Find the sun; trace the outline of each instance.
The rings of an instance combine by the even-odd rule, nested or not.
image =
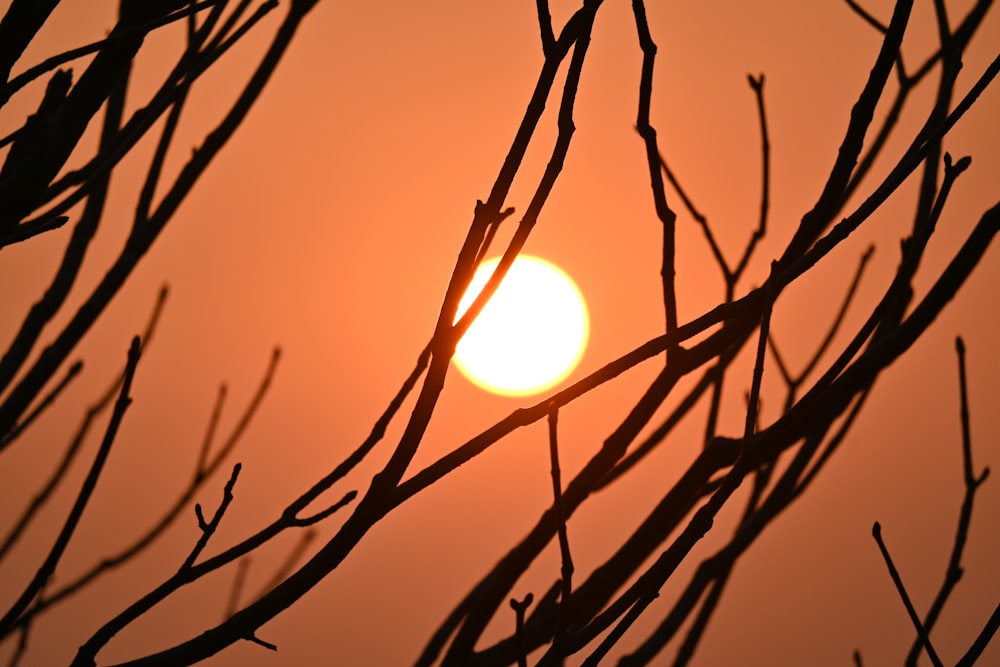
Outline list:
[[[493,393],[512,396],[536,394],[552,387],[565,379],[578,363],[586,347],[589,331],[589,319],[583,295],[572,279],[555,264],[534,256],[519,254],[493,296],[459,342],[454,357],[457,368],[475,384]],[[459,305],[458,316],[462,315],[482,289],[498,264],[499,257],[481,263]]]

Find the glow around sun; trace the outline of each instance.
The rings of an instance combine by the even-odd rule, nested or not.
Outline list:
[[[561,382],[577,365],[586,347],[589,331],[589,320],[584,298],[573,280],[556,265],[537,257],[519,254],[495,293],[458,344],[454,360],[460,371],[475,384],[494,393],[516,396],[541,392]],[[459,306],[459,317],[466,311],[496,268],[500,258],[493,258],[481,264]]]

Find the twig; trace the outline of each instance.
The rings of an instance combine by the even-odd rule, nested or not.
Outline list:
[[[261,588],[255,599],[257,599],[283,581],[299,562],[306,550],[316,537],[318,533],[315,529],[309,529],[301,534],[300,538],[281,564],[275,571],[271,577]]]
[[[61,261],[44,294],[30,309],[0,362],[0,391],[7,389],[37,343],[44,327],[55,315],[65,301],[82,265],[85,253],[95,233],[103,213],[110,181],[107,175],[96,179],[81,216],[73,231]],[[125,102],[128,73],[127,69],[109,91],[99,145],[102,150],[114,143],[119,132]],[[12,424],[0,426],[0,435],[13,428]],[[50,377],[55,374],[59,364],[55,364],[50,370]],[[5,447],[5,441],[0,441],[0,452]],[[10,400],[9,396],[3,403],[4,408]],[[40,391],[44,382],[35,391]]]
[[[261,646],[267,649],[275,652],[278,650],[277,645],[260,639],[253,632],[244,638],[245,639],[250,642]]]
[[[633,3],[633,11],[640,47],[643,55],[637,116],[637,131],[643,139],[655,211],[663,227],[662,236],[662,252],[661,279],[667,332],[676,329],[678,322],[675,282],[675,247],[676,215],[667,202],[665,191],[656,131],[650,123],[650,111],[655,57],[657,48],[651,37],[643,0],[638,0]]]
[[[738,281],[747,266],[757,244],[766,235],[770,193],[770,148],[763,92],[764,82],[764,74],[756,76],[748,75],[748,80],[756,98],[761,136],[761,154],[762,166],[761,171],[762,177],[759,219],[758,226],[751,235],[746,248],[731,277],[732,282]]]
[[[755,431],[756,414],[763,374],[763,362],[766,350],[770,317],[774,297],[768,289],[767,299],[760,326],[760,331],[743,438],[738,443],[738,449],[733,467],[718,490],[711,497],[694,515],[682,533],[645,573],[607,611],[596,618],[587,629],[587,636],[581,636],[581,643],[601,632],[620,612],[624,613],[608,634],[583,663],[584,667],[596,667],[612,648],[659,594],[659,589],[695,545],[713,527],[715,515],[738,487],[747,471],[744,456],[745,446]],[[772,263],[772,273],[777,269]]]
[[[868,263],[874,252],[874,246],[870,245],[862,255],[857,269],[832,323],[828,329],[825,336],[803,368],[797,375],[793,375],[786,365],[780,353],[773,332],[769,338],[769,348],[783,378],[788,387],[785,409],[787,411],[795,401],[798,389],[806,379],[810,376],[833,341],[841,326],[854,297]]]
[[[64,452],[62,458],[49,479],[39,490],[0,546],[0,561],[2,559],[21,534],[58,486],[66,474],[80,449],[91,424],[113,400],[124,379],[124,370],[114,381],[95,403],[89,407],[73,439]],[[168,294],[168,289],[165,284],[161,288],[149,319],[140,338],[147,351],[151,343]]]
[[[956,663],[956,667],[972,667],[976,662],[991,641],[993,637],[1000,628],[1000,605],[998,605],[987,621],[984,627],[964,656]]]
[[[83,362],[79,360],[73,363],[59,383],[45,396],[38,406],[27,415],[23,421],[16,424],[10,432],[0,438],[0,449],[14,440],[44,412],[58,397],[68,385],[83,370]]]
[[[17,619],[27,608],[52,575],[75,530],[93,492],[108,456],[124,414],[131,402],[129,394],[136,367],[140,357],[140,338],[136,337],[132,340],[120,393],[106,431],[105,436],[79,493],[53,546],[34,577],[17,600],[0,621],[0,636],[6,635],[13,626]]]
[[[849,7],[856,13],[866,22],[884,35],[887,31],[887,27],[882,23],[876,19],[854,0],[845,0]]]
[[[308,517],[295,517],[291,520],[292,525],[301,526],[311,526],[329,517],[350,503],[357,497],[358,493],[355,489],[346,493],[340,500],[323,510]]]
[[[113,46],[138,35],[145,35],[154,30],[189,16],[214,5],[225,4],[225,0],[203,0],[148,22],[116,33],[109,37],[78,48],[68,50],[50,58],[30,68],[0,87],[0,104],[26,85],[43,74],[71,61],[97,52],[105,48]]]
[[[931,661],[937,667],[944,667],[931,643],[926,630],[920,620],[911,602],[900,577],[892,561],[882,537],[880,524],[876,521],[873,526],[872,532],[897,590],[909,616],[916,630],[917,634]]]
[[[206,546],[208,542],[217,529],[221,520],[233,499],[233,490],[241,469],[241,463],[236,463],[229,479],[223,490],[223,497],[218,507],[210,520],[206,520],[200,504],[195,504],[195,512],[201,534],[194,547],[180,567],[181,572],[190,569]]]
[[[153,243],[209,164],[239,126],[273,72],[290,41],[296,25],[306,13],[300,8],[282,25],[262,61],[227,114],[183,168],[140,233],[132,233],[121,253],[52,344],[44,352],[0,406],[0,432],[8,430],[31,402],[54,371],[65,359],[134,269],[141,258]],[[103,179],[124,153],[119,149],[103,163],[91,179]],[[63,207],[71,206],[78,198],[71,196],[59,205],[40,216],[39,220],[64,213]],[[255,22],[276,4],[267,1],[254,16]],[[197,74],[202,73],[218,54],[209,54]],[[143,118],[146,128],[150,127],[155,118]],[[170,92],[160,102],[166,105]],[[130,137],[132,143],[139,137]]]
[[[105,573],[130,560],[153,544],[181,514],[194,496],[230,454],[238,443],[260,405],[274,375],[280,354],[276,348],[271,357],[269,365],[253,398],[224,444],[210,461],[206,461],[221,409],[225,392],[221,389],[212,413],[207,431],[191,481],[179,495],[172,506],[144,533],[132,543],[111,556],[107,556],[84,573],[54,591],[43,600],[35,604],[27,613],[34,614],[39,613],[67,599]]]
[[[239,600],[242,595],[247,575],[252,562],[250,557],[247,556],[239,560],[228,600],[223,615],[224,619],[232,616],[238,608]]]
[[[949,560],[944,580],[923,621],[923,626],[928,634],[931,632],[949,596],[962,577],[961,559],[966,541],[972,513],[974,498],[979,486],[985,481],[989,473],[989,468],[985,468],[978,478],[973,472],[965,358],[965,346],[960,336],[956,340],[956,349],[958,360],[960,392],[960,418],[962,434],[962,455],[965,490],[953,547]],[[906,659],[906,665],[916,665],[921,647],[919,638],[911,647]]]
[[[531,604],[533,600],[533,594],[529,592],[521,602],[512,597],[509,602],[511,607],[515,613],[515,635],[517,643],[517,653],[518,667],[527,667],[527,655],[523,635],[524,620],[525,612]]]
[[[688,211],[701,228],[719,267],[728,282],[731,272],[718,244],[711,231],[706,216],[699,211],[680,184],[676,176],[669,167],[662,155],[659,155],[659,162],[663,172]]]
[[[557,627],[553,640],[553,647],[557,650],[565,641],[571,614],[570,606],[572,591],[572,576],[574,568],[570,550],[566,526],[566,518],[562,500],[562,487],[559,463],[557,432],[558,408],[553,407],[548,416],[549,447],[554,501],[553,509],[557,525],[561,562],[561,591]]]
[[[27,223],[19,225],[7,235],[0,238],[0,248],[22,242],[33,238],[44,233],[63,227],[69,220],[69,216],[56,216],[47,220],[34,224]],[[0,148],[4,142],[0,140]]]
[[[683,666],[689,663],[709,621],[717,606],[732,570],[730,566],[724,569],[714,580],[708,593],[679,650],[674,662],[674,666]]]
[[[881,97],[889,75],[893,68],[909,18],[913,0],[899,0],[896,4],[879,52],[866,84],[852,109],[849,125],[839,148],[836,160],[831,170],[823,190],[812,209],[804,216],[779,261],[782,268],[809,249],[823,233],[840,204],[858,157],[863,147],[865,134],[872,121],[875,109]]]

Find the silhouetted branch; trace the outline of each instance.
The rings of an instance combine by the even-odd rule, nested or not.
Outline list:
[[[553,508],[557,525],[561,562],[561,588],[557,628],[553,640],[553,649],[558,650],[564,641],[568,630],[568,623],[571,613],[572,575],[574,570],[566,528],[566,519],[562,502],[562,487],[559,463],[557,432],[558,408],[553,408],[548,417],[549,437],[549,447],[554,501]]]
[[[351,502],[357,497],[357,490],[352,490],[344,495],[340,500],[329,507],[308,517],[295,517],[292,522],[293,525],[300,526],[311,526],[331,516]]]
[[[963,575],[961,560],[970,524],[975,493],[988,476],[990,468],[985,468],[979,476],[974,475],[972,464],[965,357],[965,348],[962,340],[959,336],[956,340],[956,349],[958,358],[960,395],[960,417],[962,433],[962,454],[965,489],[954,543],[943,582],[924,619],[923,626],[929,635],[951,593]],[[906,665],[915,665],[921,648],[921,643],[919,639],[911,647],[906,659]]]
[[[41,486],[29,505],[10,531],[0,546],[0,562],[6,554],[61,482],[82,445],[91,424],[113,400],[124,380],[125,375],[124,370],[104,393],[87,411],[84,418],[73,439],[64,452],[62,458],[47,482]],[[167,286],[162,286],[149,319],[140,339],[147,350],[153,338],[168,293]],[[14,431],[10,439],[15,438],[22,428]],[[30,423],[30,417],[25,423]]]
[[[827,181],[815,205],[802,219],[778,264],[783,268],[815,243],[830,223],[839,206],[853,170],[862,149],[865,135],[872,121],[875,108],[882,95],[886,81],[896,59],[912,6],[912,0],[898,0],[874,65],[863,90],[851,111],[850,121]]]
[[[225,0],[203,0],[199,2],[193,2],[170,13],[154,19],[143,24],[127,28],[107,38],[53,56],[30,68],[0,87],[0,105],[26,85],[42,75],[67,63],[138,36],[145,36],[156,29],[185,18],[192,17],[197,13],[207,8],[225,4]]]
[[[609,607],[608,611],[598,616],[587,630],[590,636],[603,631],[605,623],[610,622],[614,608],[623,608],[624,615],[583,664],[596,667],[645,609],[659,594],[659,589],[697,542],[711,529],[716,515],[725,502],[740,485],[747,470],[742,450],[754,431],[755,419],[763,371],[772,301],[768,299],[762,319],[745,425],[744,437],[740,441],[733,466],[723,483],[704,505],[698,509],[682,533],[643,575],[629,591]],[[607,620],[599,622],[602,617]]]
[[[280,355],[280,350],[275,348],[268,367],[256,392],[228,438],[210,461],[206,460],[220,413],[225,392],[221,389],[211,417],[207,431],[192,478],[187,487],[183,489],[174,503],[158,520],[137,539],[113,555],[107,556],[83,573],[49,594],[44,601],[39,601],[25,613],[34,615],[42,612],[74,595],[105,573],[129,561],[150,547],[173,524],[195,495],[229,455],[238,443],[260,405],[272,381]],[[196,511],[200,513],[200,507],[196,506]]]
[[[223,614],[223,618],[229,618],[238,608],[239,602],[244,588],[246,579],[251,563],[249,555],[239,560],[228,600]]]
[[[83,362],[79,360],[72,364],[58,384],[45,396],[35,409],[31,412],[7,434],[0,438],[0,447],[7,445],[14,440],[40,416],[58,397],[71,381],[77,377],[83,368]]]
[[[145,225],[134,227],[123,251],[62,331],[48,347],[0,406],[0,433],[7,432],[37,394],[47,379],[64,360],[122,285],[157,237],[213,158],[239,126],[271,75],[291,40],[297,26],[305,14],[301,3],[294,3],[287,19],[281,26],[268,51],[233,105],[222,121],[194,153]],[[61,213],[57,208],[47,215]],[[113,163],[103,168],[109,169]]]
[[[766,234],[770,194],[770,147],[763,93],[764,75],[760,74],[757,78],[748,75],[749,84],[754,92],[757,104],[761,135],[762,182],[760,204],[759,220],[757,229],[753,232],[741,258],[732,274],[732,281],[736,282],[740,278],[747,266],[757,244]]]
[[[994,636],[1000,628],[1000,605],[999,603],[978,636],[964,656],[956,663],[956,667],[970,667],[974,665]]]
[[[95,488],[125,412],[131,402],[129,393],[140,354],[139,337],[134,337],[128,355],[128,360],[120,392],[103,440],[79,493],[55,542],[36,574],[17,600],[0,620],[0,636],[6,635],[20,615],[26,610],[53,573],[73,534]]]
[[[545,649],[537,667],[562,665],[567,655],[590,654],[583,664],[595,665],[605,659],[697,547],[748,475],[754,481],[742,515],[725,546],[701,561],[656,628],[622,664],[648,664],[687,626],[675,662],[686,665],[701,640],[737,562],[764,529],[804,492],[843,442],[879,376],[922,335],[963,284],[1000,228],[1000,204],[986,211],[943,271],[915,279],[956,177],[970,164],[966,157],[953,164],[941,141],[1000,71],[999,56],[953,107],[959,63],[990,2],[978,0],[954,30],[943,0],[934,0],[940,47],[912,75],[899,54],[913,1],[899,0],[885,26],[852,0],[847,4],[881,33],[881,44],[821,191],[760,285],[737,296],[736,289],[770,224],[770,143],[761,76],[749,76],[760,123],[762,180],[758,222],[731,270],[705,217],[694,206],[663,161],[651,113],[656,49],[642,0],[632,1],[641,60],[636,117],[657,217],[663,226],[660,270],[666,333],[636,346],[580,380],[505,417],[463,444],[448,443],[423,469],[411,469],[438,408],[456,345],[503,279],[534,230],[562,172],[575,136],[578,94],[601,0],[583,0],[556,36],[548,0],[535,1],[543,60],[518,128],[485,200],[477,202],[427,345],[368,435],[354,451],[249,535],[212,555],[205,552],[231,502],[240,464],[235,465],[214,513],[193,504],[200,535],[181,565],[94,632],[76,654],[75,667],[93,667],[102,648],[131,623],[190,584],[226,566],[236,567],[223,620],[180,643],[135,659],[129,665],[190,665],[243,640],[276,650],[256,632],[340,566],[379,521],[519,428],[547,418],[553,501],[434,631],[417,664],[423,667],[527,666],[528,654]],[[37,236],[85,203],[55,276],[0,363],[0,450],[62,390],[56,375],[248,112],[316,0],[288,0],[286,15],[235,102],[169,184],[160,182],[194,83],[278,4],[273,0],[159,0],[124,3],[110,36],[85,48],[93,57],[75,86],[68,71],[53,75],[37,112],[5,139],[7,156],[0,179],[0,246]],[[800,374],[793,373],[770,336],[771,312],[781,295],[872,217],[915,171],[920,171],[913,226],[894,276],[861,325],[841,342],[841,328],[872,250],[866,251],[839,310]],[[620,478],[676,431],[683,418],[707,408],[703,447],[665,480],[657,503],[590,573],[574,571],[566,525],[577,509]],[[222,447],[214,445],[227,389],[222,385],[197,454],[193,476],[163,517],[132,544],[53,592],[44,586],[56,563],[0,623],[0,631],[18,634],[17,661],[39,614],[151,545],[184,511],[244,433],[271,380],[278,357],[276,350],[259,389]],[[558,410],[631,369],[662,355],[667,361],[566,485],[562,483],[558,446]],[[102,212],[110,174],[149,133],[149,157],[123,249],[74,313],[60,313]],[[678,320],[675,272],[675,214],[666,203],[665,177],[700,226],[724,278],[725,294],[717,306],[686,322]],[[143,38],[157,26],[186,18],[186,45],[151,97],[122,123],[125,86]],[[469,309],[456,318],[458,303],[514,208],[507,202],[530,149],[537,158],[543,114],[556,117],[555,138],[543,151],[544,169],[526,189],[531,196],[502,250],[499,265]],[[9,70],[52,10],[55,0],[13,0],[0,28],[0,93],[14,90]],[[860,204],[852,203],[861,183],[887,151],[919,84],[932,74],[938,77],[921,125]],[[964,475],[967,489],[939,608],[957,580],[974,491],[985,477],[973,477],[962,361]],[[742,434],[724,435],[733,363],[756,333],[757,342]],[[256,596],[244,593],[251,553],[288,531],[299,539]],[[562,575],[533,605],[531,593],[520,603],[511,594],[557,539]],[[381,441],[409,397],[413,407],[376,474],[335,491]],[[761,408],[764,361],[769,346],[788,391],[784,410],[769,424]],[[90,120],[106,107],[98,150],[83,156],[83,168],[64,170]],[[483,639],[507,600],[515,613],[515,631],[488,644]],[[307,556],[317,524],[352,504],[325,542]],[[999,607],[962,661],[973,662],[1000,625]],[[51,493],[80,446],[73,442],[38,505]],[[77,49],[42,63],[35,76],[84,53]],[[799,391],[835,345],[841,346],[802,396]],[[58,316],[62,323],[39,353],[41,331]],[[937,613],[933,606],[923,627],[911,612],[925,643]],[[919,300],[914,285],[931,285]],[[849,202],[855,209],[837,222]],[[711,387],[707,406],[698,402]],[[48,140],[53,152],[40,158]]]
[[[685,207],[701,228],[719,267],[723,274],[727,279],[731,274],[730,270],[708,224],[707,218],[697,209],[680,184],[675,175],[669,167],[661,154],[657,157],[663,172],[682,201]]]
[[[32,307],[0,361],[0,391],[6,390],[37,343],[43,328],[63,305],[82,265],[85,253],[94,236],[103,213],[110,181],[106,175],[95,183],[80,219],[75,227],[61,263],[44,295]],[[126,67],[110,90],[101,135],[100,145],[103,149],[114,142],[120,128],[130,70]],[[18,162],[17,151],[19,147],[15,145],[11,149],[0,175],[7,171],[11,161]],[[15,427],[0,425],[0,438]],[[0,453],[10,439],[0,439]],[[10,399],[0,405],[0,413]],[[52,375],[57,370],[57,365],[51,368]],[[15,413],[12,421],[18,419],[20,415]],[[34,393],[41,390],[40,384]],[[54,84],[50,82],[49,91]]]
[[[661,163],[656,131],[650,123],[650,114],[655,56],[657,48],[651,37],[643,0],[637,0],[632,3],[640,47],[643,54],[637,117],[637,130],[644,141],[647,162],[655,210],[663,228],[661,277],[667,332],[676,329],[678,322],[675,283],[675,235],[676,215],[667,203],[661,169]]]
[[[241,469],[241,464],[237,463],[234,467],[231,475],[223,490],[223,499],[211,519],[206,521],[200,504],[196,503],[194,507],[199,527],[202,533],[194,547],[181,566],[181,570],[189,569],[203,550],[216,530],[233,498],[232,492]]]
[[[886,33],[888,29],[885,25],[876,19],[869,13],[858,3],[853,0],[845,0],[846,4],[866,22],[882,34]]]
[[[516,625],[515,636],[517,638],[518,650],[517,659],[519,667],[527,667],[527,654],[523,639],[524,616],[527,609],[531,604],[533,600],[533,595],[529,592],[521,602],[512,597],[509,604],[515,613],[515,621]]]
[[[555,38],[553,30],[552,19],[549,7],[548,0],[536,0],[536,4],[538,17],[543,54],[548,58],[555,47]]]
[[[786,411],[794,402],[797,390],[816,367],[836,336],[838,332],[849,307],[853,300],[868,262],[874,253],[874,246],[869,246],[862,255],[857,269],[850,285],[842,301],[839,309],[825,336],[804,367],[797,375],[793,376],[787,367],[779,351],[773,333],[769,340],[769,348],[782,376],[789,388],[786,404]]]
[[[926,630],[923,626],[911,602],[900,577],[894,565],[882,538],[880,524],[876,521],[873,526],[873,534],[894,583],[919,637],[932,663],[937,667],[944,667],[931,643]]]

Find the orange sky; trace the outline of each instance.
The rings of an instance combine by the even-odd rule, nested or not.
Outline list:
[[[0,467],[0,525],[7,526],[76,427],[85,407],[118,371],[163,282],[172,289],[162,322],[138,369],[131,407],[101,484],[66,558],[66,577],[142,530],[186,482],[220,381],[230,389],[222,430],[231,428],[278,344],[284,353],[273,387],[234,458],[244,463],[234,504],[213,544],[217,551],[266,522],[363,439],[426,343],[477,199],[486,199],[543,62],[532,2],[338,3],[320,0],[257,106],[78,351],[87,371]],[[926,608],[944,574],[962,495],[955,336],[961,333],[968,349],[974,465],[1000,468],[996,286],[1000,280],[1000,255],[993,247],[957,298],[909,353],[882,376],[850,438],[807,494],[776,521],[739,563],[694,664],[846,665],[857,648],[871,665],[901,663],[913,633],[870,534],[877,519],[919,610]],[[737,292],[759,285],[821,187],[880,40],[843,2],[649,3],[650,25],[659,49],[651,113],[662,150],[734,262],[756,222],[760,185],[759,132],[747,73],[764,73],[772,157],[771,227]],[[409,664],[456,601],[526,532],[551,501],[544,424],[516,432],[378,525],[334,574],[258,634],[281,649],[277,656],[247,642],[208,660],[207,665]],[[577,102],[576,131],[565,168],[525,249],[556,263],[572,275],[589,301],[590,345],[571,382],[663,331],[659,267],[660,225],[655,217],[641,141],[634,130],[640,61],[630,3],[608,0],[599,13]],[[865,246],[878,246],[840,342],[862,322],[893,274],[914,207],[910,181],[884,211],[777,303],[771,330],[792,365],[802,365],[824,332]],[[702,409],[626,484],[593,497],[568,526],[578,573],[598,565],[690,462],[700,446]],[[27,665],[64,664],[99,623],[176,566],[198,534],[195,518],[186,515],[158,549],[77,602],[40,620]],[[998,194],[1000,90],[993,86],[944,143],[953,156],[973,155],[973,167],[959,179],[926,260],[924,277],[939,271]],[[964,652],[1000,599],[1000,482],[990,479],[979,492],[964,561],[966,572],[932,638],[946,662]],[[221,620],[231,569],[185,592],[120,636],[101,657],[123,659],[185,639]],[[560,412],[564,481],[587,461],[658,371],[654,360]],[[418,469],[533,399],[487,395],[453,371],[414,467]],[[5,343],[45,285],[69,229],[2,251],[0,289],[0,341]],[[196,92],[172,157],[176,170],[234,94],[285,9],[280,8]],[[721,300],[724,285],[695,223],[668,189],[678,220],[679,319],[691,320]],[[110,209],[71,300],[87,295],[127,229],[144,157],[116,172]],[[25,62],[99,38],[114,24],[114,3],[65,2]],[[550,101],[542,129],[507,203],[523,212],[554,140],[556,101]],[[178,28],[153,37],[129,99],[140,106],[184,37]],[[969,52],[958,87],[961,95],[996,55],[1000,18],[993,12]],[[903,56],[912,68],[934,47],[933,4],[918,1]],[[721,432],[738,435],[752,358],[746,353],[728,382]],[[559,574],[555,543],[513,592],[541,594]],[[262,585],[294,541],[286,538],[254,557],[249,587]],[[371,461],[336,489],[363,489],[400,431],[397,423]],[[14,129],[41,93],[32,90],[0,112],[0,136]],[[782,395],[773,364],[766,369],[762,421],[778,417]],[[12,562],[25,569],[52,538],[42,525]],[[930,97],[919,94],[890,153],[898,155]],[[727,535],[738,501],[694,555],[709,555]],[[634,647],[664,614],[654,605],[621,646]],[[687,581],[689,565],[663,588],[662,610]],[[213,508],[226,478],[222,474],[198,499]],[[557,27],[579,3],[552,2]],[[864,6],[886,21],[893,3],[869,1]],[[46,517],[51,523],[72,501],[65,494]],[[498,618],[494,637],[513,628],[513,616]],[[5,605],[14,586],[3,580],[0,597]],[[1000,662],[998,643],[982,664]]]

